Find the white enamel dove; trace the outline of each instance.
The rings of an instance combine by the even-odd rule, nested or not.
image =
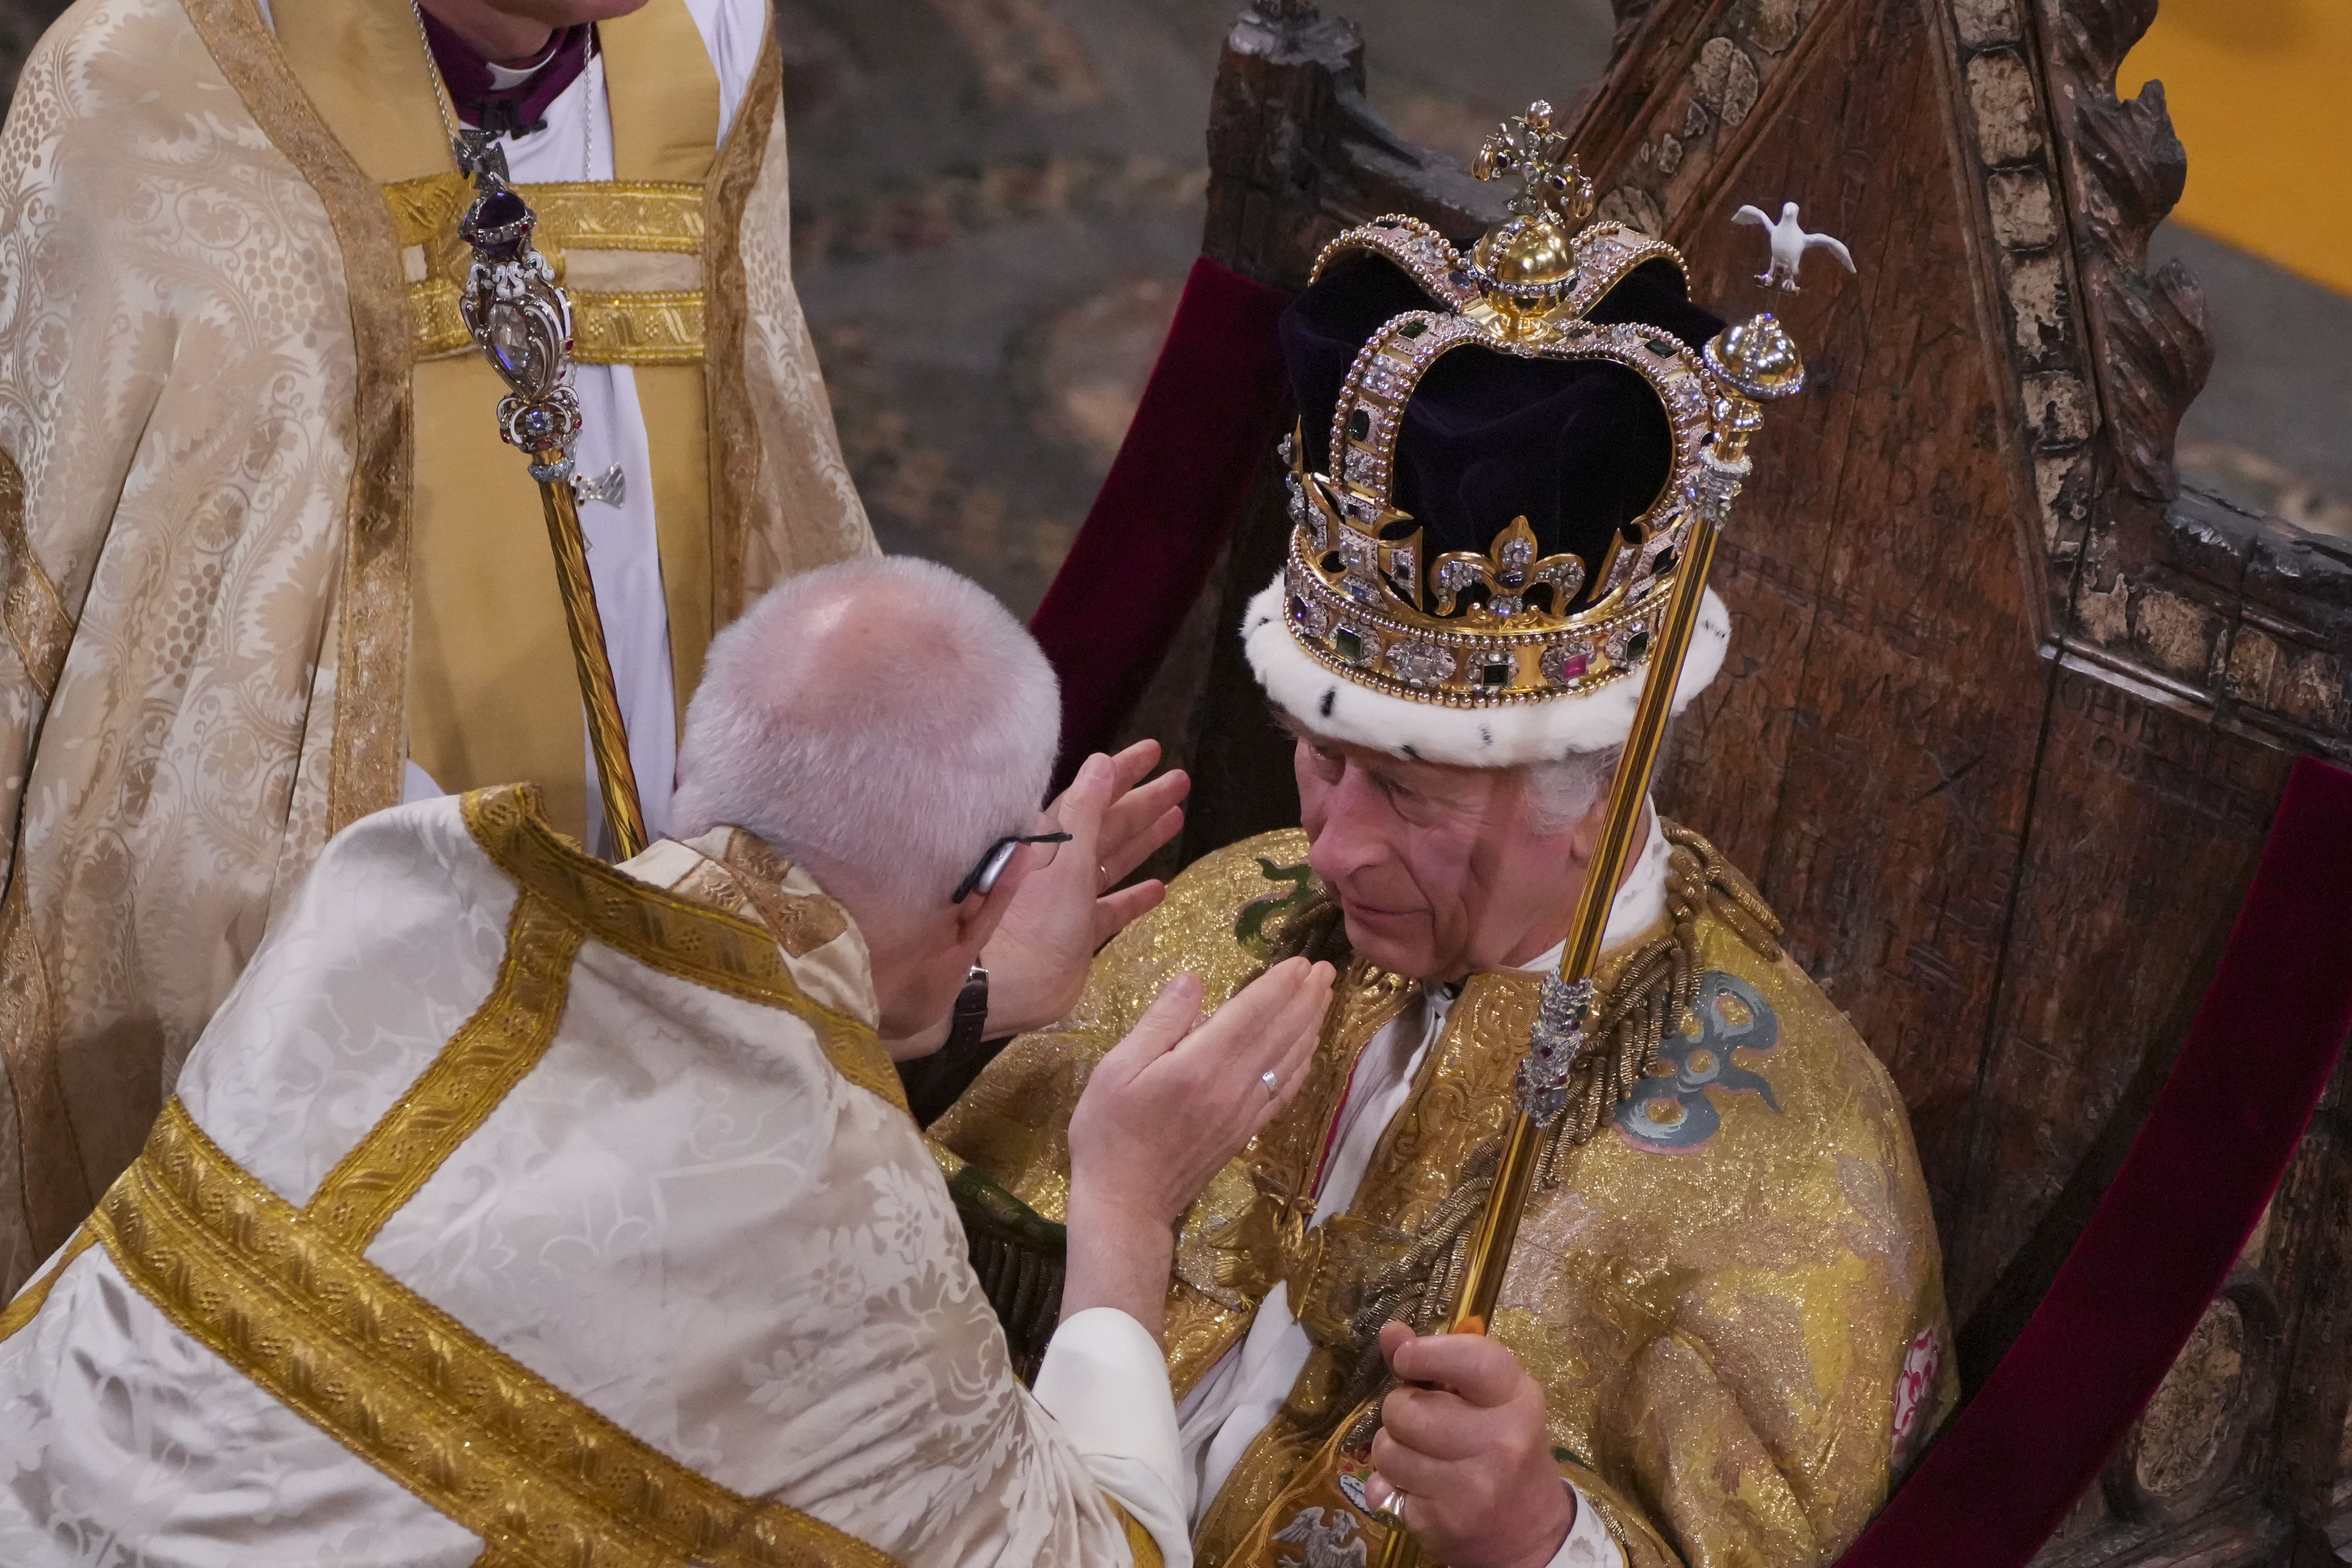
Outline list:
[[[1786,202],[1778,221],[1769,220],[1762,210],[1751,205],[1739,207],[1731,218],[1734,223],[1753,225],[1768,230],[1770,258],[1767,272],[1759,275],[1756,280],[1769,286],[1777,282],[1784,290],[1798,291],[1798,276],[1805,252],[1817,248],[1829,250],[1851,274],[1858,269],[1846,247],[1838,238],[1825,233],[1807,233],[1799,223],[1799,203]]]

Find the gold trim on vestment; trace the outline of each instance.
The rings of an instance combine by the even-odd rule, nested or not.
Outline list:
[[[780,50],[772,16],[760,56],[733,124],[705,183],[703,367],[709,450],[710,625],[724,626],[741,612],[753,483],[762,461],[762,446],[748,383],[746,354],[748,293],[740,242],[742,212],[761,173],[782,90]]]
[[[1162,1568],[1164,1559],[1156,1539],[1120,1503],[1106,1495],[1130,1550],[1134,1568]]]
[[[0,451],[0,618],[33,687],[45,701],[53,695],[73,634],[74,623],[63,605],[61,595],[31,548],[24,520],[26,495],[22,473],[7,452]]]
[[[528,184],[516,187],[534,209],[533,243],[567,281],[569,252],[588,251],[619,259],[635,253],[652,264],[701,258],[706,239],[704,188],[698,182],[663,181],[636,184],[586,182]],[[458,220],[476,195],[466,178],[453,170],[383,186],[404,252],[419,257],[424,276],[407,284],[415,327],[414,353],[419,361],[476,352],[459,312],[458,299],[472,253],[458,234]],[[575,287],[569,290],[574,319],[574,360],[579,363],[697,363],[705,351],[701,288],[596,289]],[[646,270],[674,278],[677,268],[649,266]]]
[[[412,469],[409,334],[405,284],[392,224],[376,184],[330,130],[248,0],[183,0],[187,16],[257,126],[318,195],[336,239],[347,289],[356,373],[352,433],[353,469],[344,523],[343,564],[334,603],[337,635],[334,722],[327,829],[331,832],[401,799],[404,763],[409,603],[409,514]]]
[[[844,1532],[780,1503],[751,1500],[678,1464],[504,1354],[335,1237],[232,1161],[198,1128],[175,1097],[166,1107],[140,1157],[109,1192],[90,1223],[122,1275],[181,1329],[278,1400],[487,1543],[482,1561],[539,1568],[887,1568],[891,1559]]]
[[[569,294],[573,314],[575,363],[642,365],[699,363],[705,350],[704,301],[701,289],[628,292],[573,289]],[[421,361],[474,353],[474,344],[458,311],[458,285],[436,279],[409,286],[415,327],[415,355]]]
[[[26,880],[20,868],[13,870],[5,896],[0,896],[0,1067],[5,1067],[16,1118],[20,1207],[35,1257],[58,1247],[89,1212],[92,1200],[84,1159],[58,1071],[56,1019],[46,964],[26,912]]]
[[[575,289],[572,293],[576,361],[585,363],[659,364],[698,363],[705,347],[703,295],[701,289],[625,294]]]
[[[584,933],[544,901],[527,892],[519,897],[509,921],[505,955],[490,995],[363,1138],[331,1171],[304,1209],[304,1215],[346,1247],[363,1252],[391,1215],[405,1204],[543,1057],[559,1026],[567,999],[570,970]]]
[[[514,187],[533,208],[533,247],[555,253],[576,249],[660,251],[699,254],[705,236],[704,186],[695,182],[669,181],[630,184],[605,182],[520,183]],[[402,245],[425,247],[433,272],[456,281],[461,279],[471,253],[457,233],[457,222],[478,194],[467,177],[453,170],[383,186]]]
[[[70,1264],[97,1241],[97,1237],[86,1226],[78,1232],[45,1273],[0,1308],[0,1343],[37,1318],[59,1278]]]
[[[663,973],[752,1003],[791,1013],[810,1026],[829,1061],[845,1079],[904,1110],[907,1101],[896,1070],[871,1026],[809,999],[792,978],[774,935],[767,928],[650,886],[574,848],[551,828],[538,811],[538,791],[530,785],[512,785],[467,793],[461,801],[467,827],[485,853],[521,887],[593,940]]]

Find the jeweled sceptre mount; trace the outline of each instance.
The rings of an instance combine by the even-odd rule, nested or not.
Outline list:
[[[572,309],[550,263],[530,243],[536,217],[524,197],[508,183],[504,156],[488,132],[466,132],[454,143],[459,167],[473,177],[478,193],[461,220],[460,234],[474,252],[459,302],[460,314],[475,342],[509,390],[496,408],[502,437],[525,454],[541,499],[599,781],[600,796],[617,860],[631,858],[646,846],[644,820],[578,511],[583,500],[622,500],[619,468],[592,481],[577,478],[572,448],[582,429],[581,405],[571,384]]]

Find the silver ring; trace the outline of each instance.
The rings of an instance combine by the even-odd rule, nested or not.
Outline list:
[[[1260,1075],[1260,1080],[1270,1096],[1278,1096],[1279,1089],[1279,1080],[1276,1073],[1270,1069]]]

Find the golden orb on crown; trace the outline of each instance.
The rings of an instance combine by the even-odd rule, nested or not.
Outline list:
[[[1486,137],[1472,170],[1479,180],[1517,179],[1521,187],[1506,204],[1509,217],[1479,239],[1471,250],[1469,272],[1488,307],[1511,329],[1527,329],[1556,307],[1576,285],[1580,269],[1574,236],[1593,210],[1593,190],[1570,149],[1570,138],[1555,126],[1549,103],[1538,100]]]

